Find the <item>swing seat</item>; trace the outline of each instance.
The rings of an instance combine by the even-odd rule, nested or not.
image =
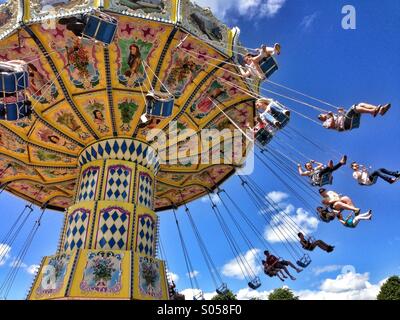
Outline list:
[[[31,104],[26,102],[27,101],[21,101],[13,103],[1,104],[0,105],[0,120],[15,121],[28,117],[32,114],[32,109]]]
[[[271,57],[267,57],[261,60],[260,65],[261,68],[267,79],[271,77],[271,75],[277,71],[278,69],[278,65],[274,57],[270,56]]]
[[[350,130],[354,129],[358,129],[360,127],[361,121],[361,114],[359,113],[355,114],[351,119],[351,121]]]
[[[193,296],[193,300],[197,301],[201,300],[205,300],[204,295],[202,291],[199,292],[199,293]]]
[[[20,91],[27,89],[29,85],[29,81],[28,72],[26,71],[22,71],[18,72],[0,72],[0,97],[4,97],[8,94],[15,94]]]
[[[304,268],[308,267],[312,261],[309,255],[307,254],[305,254],[302,258],[297,261],[296,264],[301,267]]]
[[[327,173],[323,175],[320,178],[320,182],[319,186],[321,187],[327,185],[332,185],[333,181],[333,174],[331,173]]]
[[[322,187],[326,185],[332,185],[333,181],[333,176],[332,172],[328,172],[320,176],[321,175],[318,175],[318,179],[313,179],[311,180],[311,184],[314,186]]]
[[[290,111],[284,106],[280,103],[276,101],[272,101],[269,105],[270,107],[272,116],[279,122],[280,122],[280,127],[283,128],[289,123],[290,119]]]
[[[251,280],[248,284],[249,287],[254,290],[258,289],[261,285],[261,282],[259,277],[254,278],[252,281]]]
[[[163,118],[167,118],[171,116],[172,114],[174,103],[174,97],[170,95],[163,97],[165,96],[162,97],[155,92],[151,92],[146,95],[147,103],[146,114],[147,116]]]
[[[103,13],[99,14],[89,14],[85,16],[87,21],[83,31],[82,32],[82,36],[89,39],[101,42],[105,45],[111,44],[115,36],[118,24],[116,19],[108,15]]]
[[[269,131],[265,128],[262,128],[257,132],[255,137],[258,142],[263,146],[267,145],[272,140],[274,135]]]
[[[216,289],[217,294],[222,295],[226,295],[228,292],[229,291],[226,283],[222,283],[222,285]]]

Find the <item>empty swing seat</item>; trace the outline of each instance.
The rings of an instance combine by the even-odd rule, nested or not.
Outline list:
[[[24,101],[18,101],[20,102],[10,103],[4,103],[0,104],[0,120],[15,121],[17,121],[30,116],[32,113],[32,107],[30,102]]]
[[[263,146],[267,145],[273,138],[274,135],[269,131],[265,128],[260,128],[262,129],[258,130],[255,136],[256,140]]]
[[[200,291],[200,292],[196,294],[193,296],[193,300],[197,301],[200,300],[205,300],[204,295],[202,291]]]
[[[82,33],[83,37],[87,38],[101,42],[106,45],[111,44],[115,36],[118,24],[116,19],[108,15],[103,13],[99,14],[90,14],[86,16],[86,24]]]
[[[250,283],[249,281],[248,285],[249,287],[254,290],[258,289],[261,285],[261,282],[259,277],[254,278]]]
[[[278,66],[276,61],[274,57],[270,56],[271,57],[267,57],[261,60],[260,66],[267,79],[275,72],[278,70]]]
[[[309,266],[312,261],[309,255],[307,254],[306,253],[303,257],[296,262],[298,266],[303,267],[301,268],[305,268]]]
[[[174,103],[174,98],[172,95],[162,94],[164,93],[159,94],[154,92],[149,92],[146,97],[147,99],[147,103],[146,114],[149,116],[163,118],[169,118],[172,114]]]
[[[0,72],[0,97],[3,97],[8,95],[9,94],[14,94],[18,92],[26,89],[29,85],[29,81],[28,72],[26,71],[21,71],[19,72]]]
[[[226,295],[228,292],[229,291],[226,283],[222,283],[222,285],[218,288],[216,290],[217,294],[222,295]]]

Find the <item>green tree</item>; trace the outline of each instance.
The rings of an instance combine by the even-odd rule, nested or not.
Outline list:
[[[214,296],[211,300],[223,300],[228,301],[237,300],[237,298],[235,294],[232,291],[228,290],[225,294],[218,294]]]
[[[299,297],[294,295],[292,291],[288,288],[277,288],[279,289],[275,289],[268,297],[269,300],[299,300]]]
[[[400,277],[398,276],[392,276],[383,284],[377,297],[378,300],[400,300]]]

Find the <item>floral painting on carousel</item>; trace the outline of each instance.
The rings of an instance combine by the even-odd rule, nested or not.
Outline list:
[[[42,279],[40,284],[36,290],[36,294],[39,296],[48,295],[54,295],[60,292],[64,285],[67,268],[70,260],[70,254],[63,253],[63,254],[55,256],[49,258],[48,263],[44,265],[41,271],[42,275]]]
[[[70,130],[73,133],[79,136],[80,139],[85,140],[89,138],[90,134],[86,131],[83,128],[83,127],[78,119],[69,109],[65,108],[57,108],[57,110],[54,116],[56,123],[57,123],[63,127]]]
[[[166,69],[163,81],[170,92],[172,92],[176,97],[180,97],[184,93],[185,89],[200,72],[203,68],[202,65],[198,64],[195,59],[189,55],[184,53],[186,51],[175,49],[177,50],[173,50],[172,57],[170,64]]]
[[[120,119],[122,123],[121,127],[120,125],[120,130],[123,132],[129,132],[131,129],[131,123],[137,110],[138,110],[138,105],[134,100],[130,99],[126,99],[126,100],[118,104],[118,109],[120,113]]]
[[[142,295],[146,296],[150,296],[155,299],[162,299],[162,283],[160,273],[160,266],[159,262],[152,258],[148,257],[140,256],[139,259],[139,290]]]
[[[55,29],[50,31],[42,29],[41,31],[51,35],[50,44],[51,49],[57,51],[61,60],[63,63],[63,69],[59,71],[62,76],[64,76],[65,69],[71,82],[77,89],[92,89],[98,86],[100,82],[99,62],[96,55],[97,51],[101,49],[94,44],[89,42],[84,42],[74,36],[70,31],[66,30],[65,26],[59,24]]]
[[[99,251],[101,252],[89,252],[87,258],[87,263],[84,272],[83,279],[80,285],[81,291],[88,293],[92,292],[107,293],[119,293],[122,287],[121,277],[122,273],[121,263],[123,258],[123,253],[114,253],[109,251],[107,252]]]

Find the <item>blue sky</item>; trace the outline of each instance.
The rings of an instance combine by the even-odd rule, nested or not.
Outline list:
[[[400,170],[400,128],[398,124],[400,119],[399,75],[400,71],[400,41],[398,37],[400,26],[400,3],[392,0],[375,1],[369,0],[334,1],[304,0],[254,0],[230,1],[228,8],[225,1],[198,0],[202,5],[207,4],[218,11],[222,19],[232,26],[237,24],[241,30],[241,41],[248,47],[256,48],[262,43],[282,43],[282,54],[278,57],[280,69],[271,80],[338,105],[348,106],[361,101],[376,103],[392,102],[393,108],[384,118],[363,117],[361,129],[346,133],[330,132],[311,122],[294,114],[289,125],[330,150],[338,150],[349,155],[350,160],[356,160],[376,168],[383,167]],[[304,299],[316,298],[359,299],[375,297],[381,281],[391,275],[400,273],[400,217],[400,184],[390,186],[382,182],[370,188],[360,188],[352,178],[350,169],[346,167],[336,174],[333,189],[352,197],[358,207],[374,210],[374,219],[370,222],[361,223],[356,230],[345,229],[337,222],[308,227],[315,230],[315,236],[335,245],[335,250],[332,254],[316,251],[311,254],[313,263],[298,276],[298,280],[285,283]],[[31,266],[39,264],[41,257],[55,252],[62,220],[62,214],[48,211],[44,216],[42,225],[25,260],[10,296],[19,299],[23,299],[32,281]],[[216,264],[221,271],[233,258],[207,201],[199,200],[189,206],[200,231]],[[179,277],[176,282],[179,290],[189,289],[190,285],[172,213],[161,213],[161,237],[165,250],[170,270]],[[194,267],[198,274],[198,280],[204,293],[213,293],[214,288],[187,220],[181,208],[178,215]],[[275,191],[286,193],[288,197],[282,196],[282,207],[292,209],[292,218],[298,218],[297,209],[305,207],[267,170],[257,161],[253,177],[264,189],[266,194]],[[256,292],[250,292],[246,287],[245,281],[235,278],[232,269],[223,278],[240,298],[254,296],[265,297],[271,289],[282,286],[281,281],[260,276],[264,285]],[[2,222],[0,226],[0,236],[8,230],[24,202],[3,192],[0,198],[2,209]],[[240,199],[241,206],[253,221],[264,228],[262,220],[240,187],[236,176],[222,186],[233,198]],[[325,163],[331,156],[295,137],[288,139],[281,133],[280,139],[294,145],[305,154]],[[357,13],[357,30],[345,30],[341,28],[341,8],[347,4],[354,5]],[[319,113],[303,105],[279,99],[289,107],[314,119]],[[18,240],[11,249],[8,261],[0,267],[0,282],[4,277],[21,244]],[[274,247],[282,257],[290,257],[280,243],[273,243]],[[248,230],[247,235],[257,244],[254,236]],[[352,266],[344,268],[351,271],[342,275],[343,266]],[[282,149],[293,159],[298,156]],[[264,85],[268,89],[279,91],[274,86]],[[271,148],[279,148],[276,143],[272,143]],[[241,249],[246,253],[246,247],[242,244]],[[39,208],[32,214],[37,217]]]

